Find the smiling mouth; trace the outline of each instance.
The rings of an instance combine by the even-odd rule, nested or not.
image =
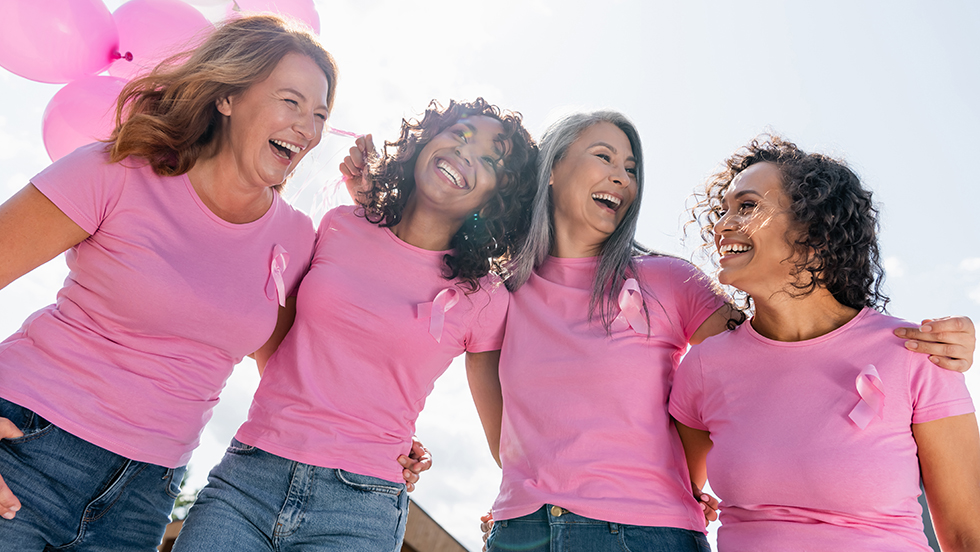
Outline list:
[[[299,153],[302,149],[298,146],[279,140],[268,140],[279,157],[292,161],[293,155]]]
[[[442,172],[452,183],[456,188],[465,189],[468,187],[464,177],[449,163],[443,160],[439,160],[436,164],[436,169]]]
[[[615,212],[617,211],[621,204],[622,200],[619,198],[610,194],[604,193],[593,193],[591,197],[596,202],[610,209]]]
[[[719,252],[722,257],[729,257],[747,252],[751,250],[753,246],[746,244],[727,244],[719,247]]]

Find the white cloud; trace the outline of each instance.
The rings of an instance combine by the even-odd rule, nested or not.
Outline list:
[[[968,297],[974,302],[980,306],[980,286],[977,286],[968,293]]]
[[[962,270],[970,272],[980,271],[980,257],[976,257],[972,258],[968,258],[961,261],[959,267]]]
[[[892,256],[894,257],[887,257],[883,260],[883,264],[886,274],[891,277],[901,277],[905,275],[905,264],[900,258]]]

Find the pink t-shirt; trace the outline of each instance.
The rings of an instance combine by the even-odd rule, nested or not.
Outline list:
[[[467,294],[462,286],[442,277],[444,251],[428,251],[405,243],[386,228],[382,228],[355,214],[353,207],[347,206],[328,211],[320,225],[312,267],[299,288],[295,324],[269,361],[246,420],[235,438],[278,456],[321,467],[336,468],[397,482],[403,482],[397,456],[409,453],[416,420],[436,380],[460,353],[500,350],[508,300],[506,289],[497,281],[483,280],[479,291]]]
[[[511,519],[532,513],[544,504],[554,504],[589,518],[627,524],[704,530],[703,513],[693,497],[682,446],[666,411],[671,376],[693,333],[723,303],[707,278],[690,263],[668,257],[641,257],[636,259],[650,324],[650,334],[618,323],[610,337],[597,320],[589,321],[588,306],[596,259],[549,258],[512,297],[499,369],[504,405],[500,455],[503,471],[500,493],[493,507],[494,519]]]
[[[217,217],[203,204],[186,176],[159,177],[143,162],[131,158],[119,163],[109,163],[102,143],[82,147],[33,177],[32,184],[91,236],[66,252],[69,274],[54,304],[34,313],[17,332],[0,345],[0,396],[30,409],[69,433],[127,458],[175,468],[186,463],[235,363],[261,346],[273,332],[280,298],[271,269],[279,245],[290,257],[282,277],[284,293],[292,291],[308,268],[315,237],[312,221],[277,196],[265,216],[249,224],[231,224]]]
[[[685,426],[709,431],[714,444],[707,458],[709,482],[722,501],[718,546],[722,552],[805,550],[814,552],[865,551],[929,551],[921,519],[917,450],[910,425],[975,411],[962,374],[934,367],[925,356],[909,352],[891,330],[910,324],[866,308],[844,326],[824,336],[800,342],[779,342],[762,337],[747,322],[736,330],[718,335],[691,349],[676,373],[669,412]],[[858,377],[870,364],[883,383],[883,410],[861,429],[849,416],[862,399],[855,385]],[[875,395],[865,392],[866,405],[874,414]]]

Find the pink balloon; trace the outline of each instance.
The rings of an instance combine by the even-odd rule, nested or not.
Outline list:
[[[116,100],[127,80],[109,76],[89,76],[71,82],[58,91],[47,105],[42,118],[42,135],[46,150],[53,162],[71,152],[78,147],[98,140],[108,138],[114,128],[114,121]]]
[[[109,74],[129,80],[154,68],[163,59],[192,47],[213,28],[204,15],[195,8],[180,0],[130,0],[119,7],[112,15],[119,32],[119,51],[123,54],[132,53],[132,61],[126,58],[118,59],[109,67]]]
[[[16,74],[32,80],[50,83],[63,83],[103,71],[112,61],[118,45],[118,34],[110,13],[101,0],[0,0],[0,66]]]
[[[239,13],[272,13],[291,17],[307,24],[316,34],[320,34],[320,20],[314,4],[314,0],[235,0]],[[238,12],[231,11],[232,16]]]

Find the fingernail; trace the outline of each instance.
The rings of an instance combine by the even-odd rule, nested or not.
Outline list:
[[[400,457],[399,456],[398,461],[402,466],[407,466],[408,464],[408,459],[404,457]]]
[[[895,330],[895,334],[900,337],[904,337],[906,335],[907,331],[903,328],[899,328]]]
[[[917,349],[919,345],[917,341],[906,341],[905,346],[909,349],[913,350]]]
[[[939,358],[934,356],[930,356],[929,359],[932,362],[937,365],[941,364],[940,363],[940,359]]]
[[[921,332],[925,332],[927,333],[932,331],[932,326],[930,325],[924,325],[919,328]]]
[[[3,513],[2,516],[3,518],[9,520],[13,519],[15,516],[14,512],[10,511]]]
[[[700,497],[701,500],[706,502],[709,500],[709,496],[705,494],[702,494]]]
[[[703,511],[707,511],[707,506],[706,504],[702,502],[701,505]]]

